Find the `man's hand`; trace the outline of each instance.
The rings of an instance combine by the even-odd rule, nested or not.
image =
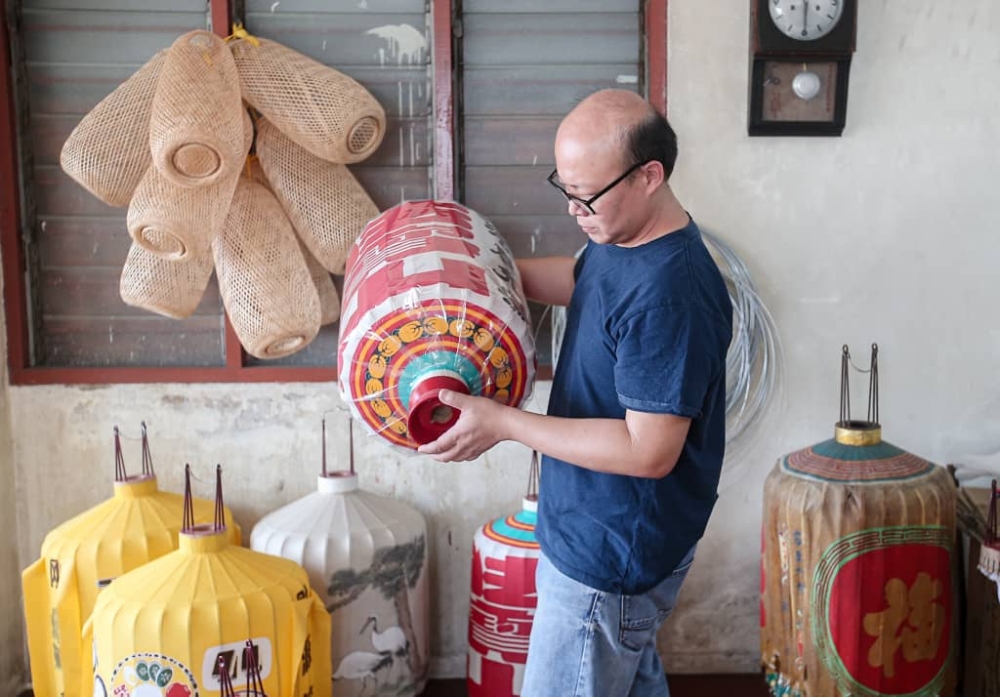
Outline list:
[[[625,419],[571,418],[547,416],[496,403],[491,399],[442,390],[438,396],[443,403],[461,411],[458,421],[434,442],[421,446],[417,451],[444,462],[473,460],[501,440],[512,440],[557,459],[599,472],[657,479],[667,476],[675,467],[685,442],[691,419],[670,414],[645,413],[627,410]]]
[[[468,461],[474,459],[500,441],[508,438],[506,431],[506,412],[510,408],[484,397],[466,395],[449,390],[442,390],[438,395],[442,403],[461,411],[460,416],[456,423],[434,442],[423,445],[418,448],[419,453],[429,455],[440,462]]]

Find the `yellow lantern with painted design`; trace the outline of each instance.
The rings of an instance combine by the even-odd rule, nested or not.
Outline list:
[[[145,425],[143,424],[143,474],[129,477],[125,469],[118,428],[114,435],[116,467],[113,497],[69,520],[51,531],[42,544],[40,558],[23,572],[22,579],[29,653],[34,691],[37,695],[90,696],[90,690],[79,687],[90,663],[91,650],[81,640],[82,627],[90,615],[99,593],[111,580],[176,549],[182,522],[182,495],[159,490],[151,459]],[[213,503],[207,500],[195,498],[192,503],[196,516],[211,516]],[[226,523],[230,538],[237,545],[240,541],[240,530],[226,509]]]
[[[331,696],[330,619],[322,603],[309,586],[307,574],[297,563],[232,545],[220,514],[213,524],[193,525],[189,477],[184,527],[181,532],[179,549],[115,580],[99,598],[84,632],[84,640],[93,642],[93,673],[90,687],[96,697],[203,697],[222,694],[226,677],[237,691],[258,676],[265,694],[278,697],[327,697]],[[221,475],[217,469],[217,510],[221,508]]]

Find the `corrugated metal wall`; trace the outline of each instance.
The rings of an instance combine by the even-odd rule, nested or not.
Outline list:
[[[643,62],[640,5],[639,0],[508,0],[500,4],[486,0],[463,0],[462,123],[464,154],[464,199],[469,206],[490,218],[506,236],[516,257],[572,254],[587,241],[567,211],[565,199],[544,181],[554,167],[553,142],[560,120],[581,98],[601,88],[616,87],[639,90]],[[550,359],[550,323],[543,320],[538,336],[539,361],[546,364]],[[538,324],[543,308],[532,306],[533,319]]]
[[[157,52],[187,30],[207,27],[208,19],[205,0],[175,0],[168,5],[152,0],[23,0],[21,32],[28,80],[27,106],[30,111],[30,140],[34,164],[28,174],[37,208],[32,234],[39,261],[37,284],[41,329],[39,357],[41,364],[63,366],[92,365],[219,365],[223,364],[221,305],[214,281],[194,317],[179,323],[125,305],[118,296],[119,276],[131,241],[125,226],[125,210],[106,206],[72,181],[59,167],[60,148],[81,117]]]
[[[57,166],[60,147],[81,117],[152,55],[191,28],[208,28],[206,0],[178,0],[167,4],[146,0],[24,0],[22,21],[34,161],[30,181],[38,206],[34,236],[39,260],[42,364],[55,366],[150,365],[220,365],[224,364],[222,308],[214,282],[194,317],[177,323],[124,305],[118,296],[118,279],[129,244],[124,210],[106,207],[70,180]],[[462,200],[497,223],[518,256],[573,253],[584,241],[560,196],[543,181],[553,167],[552,143],[560,119],[582,97],[601,87],[641,88],[642,60],[641,3],[637,0],[509,0],[503,3],[465,0],[459,17],[460,43],[457,108]],[[429,9],[423,0],[245,0],[245,22],[248,31],[282,43],[357,79],[377,97],[388,113],[387,135],[376,155],[351,168],[380,208],[431,195],[433,95]],[[331,365],[335,356],[337,326],[326,327],[309,347],[277,364]],[[542,363],[549,356],[546,330],[540,344]]]
[[[433,150],[429,137],[433,93],[430,72],[431,55],[427,11],[423,0],[280,0],[247,0],[245,23],[248,31],[281,43],[352,77],[368,88],[384,107],[387,117],[386,137],[377,152],[367,160],[350,168],[382,211],[403,200],[426,198],[431,195],[431,165]],[[264,362],[248,357],[248,364],[329,366],[335,364],[338,324],[325,327],[309,346],[286,359]]]

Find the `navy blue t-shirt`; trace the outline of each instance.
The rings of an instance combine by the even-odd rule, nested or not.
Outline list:
[[[537,531],[542,551],[562,573],[590,587],[607,592],[634,594],[645,592],[666,578],[703,534],[716,500],[725,442],[725,360],[732,333],[732,308],[725,283],[693,220],[686,227],[634,248],[589,242],[574,268],[576,283],[567,314],[566,328],[554,378],[548,413],[560,417],[625,419],[626,410],[677,415],[693,419],[677,464],[670,474],[660,480],[594,472],[547,456],[543,458]]]

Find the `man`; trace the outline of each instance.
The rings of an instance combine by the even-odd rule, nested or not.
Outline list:
[[[655,643],[657,629],[671,611],[715,502],[725,443],[725,357],[731,339],[732,310],[725,284],[694,223],[667,184],[676,158],[676,138],[668,123],[644,99],[628,91],[604,90],[585,98],[560,124],[555,143],[556,169],[548,180],[565,194],[569,211],[590,240],[580,258],[523,259],[519,264],[526,295],[541,302],[569,306],[565,333],[546,417],[500,405],[486,398],[443,392],[442,401],[462,411],[457,423],[433,443],[419,449],[443,461],[471,460],[501,440],[513,440],[544,453],[537,534],[543,551],[537,574],[538,597],[523,691],[525,697],[669,695]]]

